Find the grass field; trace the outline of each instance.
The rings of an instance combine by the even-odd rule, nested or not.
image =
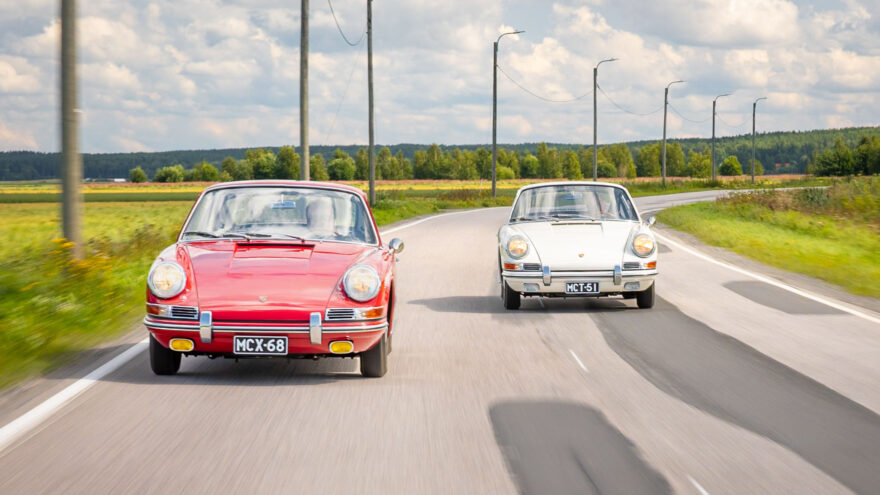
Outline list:
[[[86,258],[80,262],[71,263],[67,254],[69,247],[60,237],[59,206],[56,202],[59,184],[43,183],[0,183],[0,238],[5,241],[0,246],[0,388],[59,365],[80,350],[88,348],[129,327],[142,314],[146,273],[156,254],[173,240],[196,196],[208,184],[88,184],[84,187],[85,203],[84,231]],[[415,216],[451,209],[510,205],[517,189],[529,181],[500,181],[497,198],[492,198],[488,181],[416,181],[380,182],[373,211],[378,223],[383,225]],[[752,186],[746,179],[738,178],[711,183],[705,180],[672,179],[664,190],[657,180],[642,179],[624,182],[634,195],[695,191],[714,187],[745,188]],[[808,185],[828,182],[804,177],[761,177],[757,187]],[[365,183],[352,183],[365,189]]]
[[[701,203],[668,209],[658,215],[659,221],[680,230],[691,233],[708,244],[724,247],[767,264],[791,271],[806,274],[841,286],[855,294],[880,297],[880,261],[880,177],[837,182],[827,189],[808,189],[796,191],[766,191],[744,194],[710,203]]]

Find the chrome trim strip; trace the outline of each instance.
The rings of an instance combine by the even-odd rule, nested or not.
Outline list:
[[[364,312],[379,309],[384,309],[383,305],[378,307],[350,308],[327,308],[324,313],[324,322],[346,322],[369,321],[379,320],[385,317],[384,315],[379,317],[371,318],[348,318],[330,317],[330,311],[351,311],[355,313],[359,311]]]
[[[615,285],[620,285],[622,281],[622,274],[620,265],[615,265],[614,269],[613,270],[613,281]]]
[[[172,323],[167,323],[155,321],[145,317],[142,323],[149,328],[155,328],[173,330],[182,330],[186,331],[199,332],[199,325],[192,325]]]
[[[552,274],[549,266],[545,264],[542,268],[542,277],[543,283],[546,287],[547,286],[551,285],[552,281]]]
[[[213,325],[213,333],[299,333],[304,334],[309,333],[309,327],[300,325],[296,326],[233,326]],[[381,323],[370,325],[344,326],[345,325],[324,327],[323,326],[322,333],[338,334],[371,332],[381,330],[387,328],[387,323]],[[168,323],[160,322],[145,317],[143,323],[146,327],[168,330],[179,330],[197,332],[200,330],[199,326],[173,323]]]
[[[604,272],[552,272],[551,275],[554,278],[559,278],[583,280],[587,278],[600,279],[613,279],[614,273],[610,271]],[[511,272],[505,271],[501,273],[503,277],[534,280],[535,282],[542,281],[543,277],[537,274],[531,273]],[[621,277],[623,279],[650,276],[654,276],[658,274],[658,270],[644,270],[637,273],[631,272],[622,272]]]
[[[210,311],[201,312],[199,320],[199,330],[200,340],[204,343],[211,343],[213,335],[212,314]]]
[[[310,343],[317,345],[322,343],[322,316],[320,312],[314,312],[310,314],[309,325],[309,333]]]

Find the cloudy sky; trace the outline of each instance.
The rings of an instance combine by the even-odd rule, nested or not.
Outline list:
[[[750,132],[751,102],[760,95],[770,98],[759,104],[759,130],[793,130],[880,124],[880,0],[570,0],[374,0],[374,52],[377,143],[487,143],[491,141],[492,42],[499,33],[515,28],[527,33],[502,39],[498,65],[522,87],[551,100],[569,100],[591,91],[594,63],[609,56],[621,59],[600,68],[599,142],[659,138],[662,126],[662,107],[663,87],[671,80],[687,80],[670,91],[669,135],[676,137],[710,136],[712,97],[730,91],[734,95],[719,100],[718,135]],[[102,152],[298,145],[299,0],[79,0],[82,147],[85,152]],[[57,99],[59,30],[58,0],[4,0],[0,5],[0,150],[58,151]],[[310,129],[312,145],[365,143],[367,139],[366,43],[350,48],[338,34],[327,0],[311,0]],[[592,142],[592,95],[569,103],[548,103],[527,93],[499,72],[499,142]],[[365,29],[365,0],[331,0],[342,28],[355,41]]]

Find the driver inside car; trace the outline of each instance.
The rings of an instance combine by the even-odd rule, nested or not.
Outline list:
[[[311,234],[318,237],[331,237],[335,235],[335,218],[333,210],[333,206],[331,198],[325,197],[313,197],[309,202],[307,208],[307,214],[308,226]]]

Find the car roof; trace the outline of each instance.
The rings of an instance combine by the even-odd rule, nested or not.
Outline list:
[[[518,193],[528,189],[548,186],[573,185],[588,185],[609,186],[626,190],[626,188],[619,184],[607,182],[589,181],[551,181],[549,182],[538,182],[524,186],[519,189]]]
[[[251,180],[226,182],[215,184],[206,188],[203,192],[220,189],[253,186],[269,186],[292,187],[305,187],[344,191],[356,194],[366,200],[366,194],[359,188],[345,184],[324,182],[271,179],[270,179],[268,180]]]

